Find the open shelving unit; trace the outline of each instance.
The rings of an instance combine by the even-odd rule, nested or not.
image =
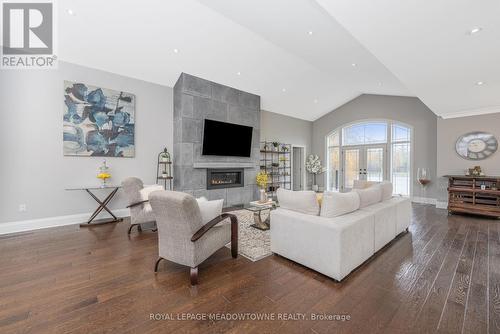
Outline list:
[[[260,144],[260,170],[265,171],[268,175],[268,185],[266,191],[269,197],[276,199],[276,192],[278,188],[291,189],[291,144],[287,144],[268,141],[262,141]]]
[[[446,175],[449,180],[448,185],[448,212],[451,213],[457,212],[462,213],[468,213],[500,218],[500,176],[468,176]]]
[[[166,148],[158,154],[157,165],[157,171],[156,184],[163,185],[165,190],[173,190],[172,164],[168,151]]]

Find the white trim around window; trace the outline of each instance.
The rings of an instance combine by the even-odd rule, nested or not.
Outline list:
[[[379,146],[382,145],[385,147],[385,168],[384,175],[392,181],[393,177],[392,167],[393,165],[393,148],[395,144],[409,144],[409,148],[410,152],[409,157],[408,174],[409,178],[408,183],[408,193],[403,195],[412,197],[413,192],[414,174],[414,130],[413,126],[400,121],[385,119],[364,119],[344,124],[325,135],[325,152],[327,171],[324,175],[325,190],[340,191],[344,190],[344,171],[342,151],[346,148],[351,147],[369,147],[375,145]],[[344,141],[343,135],[345,129],[356,125],[368,124],[367,123],[386,123],[386,138],[385,142],[369,143],[361,143],[361,145],[343,145]],[[339,155],[337,163],[338,173],[338,180],[337,189],[331,189],[330,175],[331,163],[329,147],[338,147],[336,146],[329,146],[329,137],[336,133],[338,134],[338,146]],[[398,125],[409,131],[409,140],[393,141],[393,125]]]

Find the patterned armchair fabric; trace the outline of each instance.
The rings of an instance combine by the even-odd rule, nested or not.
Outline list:
[[[211,229],[199,239],[193,242],[191,239],[195,233],[203,226],[201,215],[198,203],[194,197],[185,193],[170,191],[155,191],[149,196],[149,200],[152,207],[157,223],[159,242],[159,257],[193,268],[196,267],[216,251],[231,242],[231,226],[228,224],[217,225]]]

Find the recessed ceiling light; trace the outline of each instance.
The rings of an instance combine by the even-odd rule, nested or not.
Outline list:
[[[356,67],[358,65],[356,63],[352,63],[351,65],[352,67]]]
[[[238,71],[236,74],[239,76],[241,75],[241,72]]]
[[[313,31],[308,31],[308,34],[311,35],[313,34]]]
[[[476,27],[472,28],[469,32],[470,35],[473,35],[480,32],[481,30],[482,32],[482,28],[480,27]]]
[[[476,85],[480,86],[485,84],[484,83],[483,81],[479,81],[475,83],[477,84]]]
[[[176,49],[173,49],[174,54],[175,53],[178,53],[179,51],[179,50],[175,48]]]
[[[67,9],[67,13],[72,16],[76,15],[75,14],[75,12],[71,9]]]
[[[286,92],[286,88],[282,88],[282,92]]]

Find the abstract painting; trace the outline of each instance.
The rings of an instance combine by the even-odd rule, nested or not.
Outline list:
[[[64,81],[64,98],[65,104],[63,120],[63,144],[65,156],[125,157],[135,157],[135,95],[128,93],[102,88],[80,83]]]

